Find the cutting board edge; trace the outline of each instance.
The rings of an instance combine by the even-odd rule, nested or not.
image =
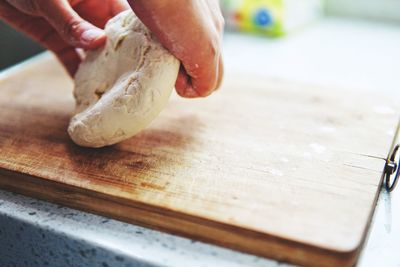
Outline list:
[[[287,262],[309,266],[312,261],[317,266],[353,266],[357,260],[365,239],[365,234],[358,246],[352,250],[344,251],[323,248],[271,235],[217,222],[211,222],[203,218],[181,214],[176,211],[157,211],[149,205],[145,207],[141,207],[133,202],[127,203],[125,199],[120,199],[97,192],[83,189],[75,186],[63,184],[45,179],[0,168],[0,188],[9,191],[55,203],[91,213],[109,217],[146,227],[191,238],[243,252]],[[213,236],[209,239],[200,233],[207,231],[207,236]],[[369,226],[374,210],[373,208],[367,226]],[[230,235],[229,239],[223,240],[225,235]],[[93,197],[97,200],[97,204],[93,201]],[[19,183],[14,183],[17,178]],[[87,198],[90,193],[92,198]]]

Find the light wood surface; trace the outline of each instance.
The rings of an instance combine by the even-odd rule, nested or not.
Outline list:
[[[13,191],[181,235],[276,259],[299,264],[321,266],[354,265],[372,214],[385,161],[392,141],[398,118],[395,99],[377,95],[296,84],[260,77],[244,77],[239,74],[228,73],[222,89],[207,99],[187,100],[173,96],[168,106],[150,127],[137,136],[116,146],[100,149],[89,149],[76,146],[69,139],[65,129],[73,110],[72,83],[52,57],[48,55],[0,75],[0,187]]]

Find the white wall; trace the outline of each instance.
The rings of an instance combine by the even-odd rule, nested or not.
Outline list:
[[[326,10],[328,14],[351,17],[355,17],[371,19],[376,19],[380,20],[393,22],[400,23],[400,0],[325,0],[326,4]]]

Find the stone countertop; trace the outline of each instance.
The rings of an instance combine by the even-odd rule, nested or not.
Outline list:
[[[0,266],[173,266],[271,266],[286,265],[274,261],[171,235],[45,202],[0,190]],[[400,95],[400,26],[332,18],[327,18],[303,31],[295,33],[283,39],[266,39],[261,37],[228,33],[224,42],[224,52],[227,71],[260,73],[271,77],[332,87],[350,87],[362,90],[371,90]],[[382,190],[365,247],[357,266],[400,266],[400,253],[397,252],[400,247],[400,233],[400,187],[390,194]]]

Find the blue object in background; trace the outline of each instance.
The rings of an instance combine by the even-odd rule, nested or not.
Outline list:
[[[257,26],[266,27],[273,23],[272,17],[267,9],[263,8],[261,8],[257,10],[254,16],[254,22]]]

